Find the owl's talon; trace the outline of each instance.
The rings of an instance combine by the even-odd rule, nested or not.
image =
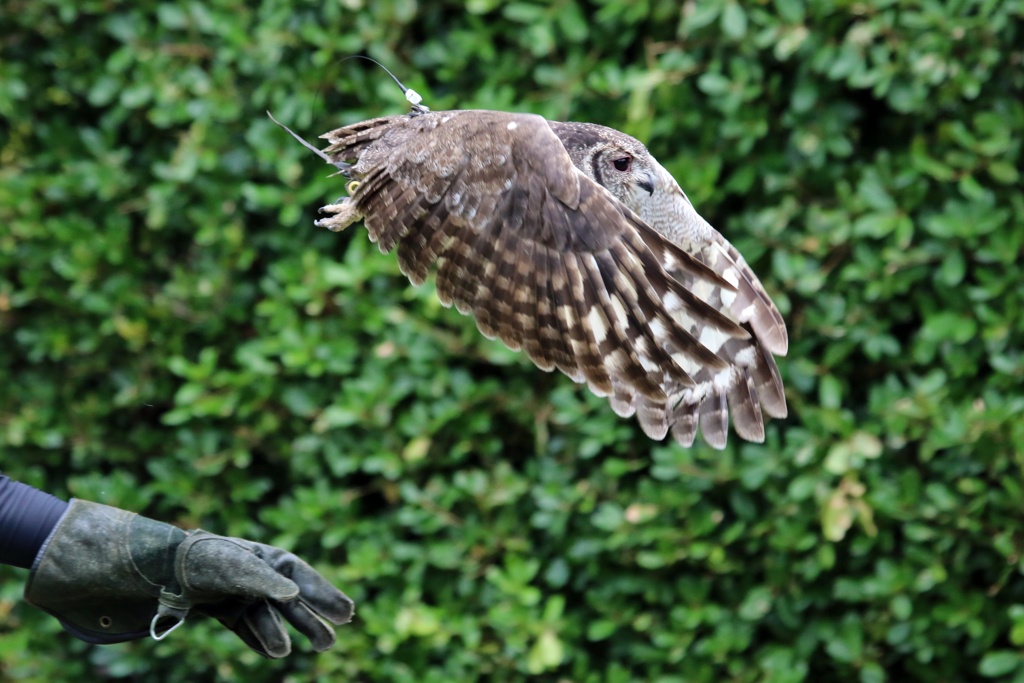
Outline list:
[[[319,209],[319,213],[324,214],[332,214],[328,217],[314,221],[314,225],[320,228],[324,228],[334,232],[340,232],[352,224],[362,219],[362,215],[358,211],[355,205],[350,198],[345,197],[335,203],[324,206]]]

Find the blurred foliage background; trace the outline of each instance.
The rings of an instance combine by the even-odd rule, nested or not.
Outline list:
[[[838,682],[1024,680],[1024,344],[1022,141],[1024,134],[1024,1],[893,2],[592,0],[431,2],[411,0],[177,0],[6,0],[0,21],[0,467],[11,476],[61,495],[97,500],[179,524],[286,546],[314,564],[358,601],[358,614],[332,651],[314,657],[299,639],[291,659],[263,661],[216,624],[198,622],[165,640],[93,648],[64,635],[55,621],[20,601],[25,571],[0,569],[0,679],[23,681],[471,681]],[[268,121],[265,109],[310,138],[342,124],[407,109],[399,91],[383,72],[351,54],[369,54],[388,65],[434,109],[473,107],[524,111],[615,126],[640,137],[674,174],[701,212],[748,257],[788,320],[792,344],[782,363],[792,416],[770,425],[766,445],[732,443],[725,452],[655,443],[564,377],[544,374],[478,334],[471,321],[439,306],[429,285],[414,290],[358,227],[338,236],[313,228],[317,207],[342,194],[342,180]]]

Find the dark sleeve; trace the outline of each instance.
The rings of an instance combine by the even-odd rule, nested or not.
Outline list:
[[[33,563],[39,550],[68,506],[66,502],[30,486],[14,481],[0,473],[0,563],[28,569]]]

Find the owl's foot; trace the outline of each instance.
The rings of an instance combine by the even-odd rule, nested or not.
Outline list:
[[[332,214],[327,217],[314,221],[315,227],[325,228],[334,232],[339,232],[363,218],[350,198],[346,197],[341,199],[334,204],[330,204],[321,208],[319,212],[323,214]]]

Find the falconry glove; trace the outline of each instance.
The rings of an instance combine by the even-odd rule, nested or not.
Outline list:
[[[349,622],[353,614],[353,602],[301,559],[279,548],[199,530],[188,531],[112,507],[74,499],[37,556],[24,594],[27,601],[57,617],[71,634],[90,643],[108,644],[151,636],[159,641],[180,625],[192,611],[215,617],[259,654],[276,659],[290,654],[291,646],[285,620],[311,641],[317,652],[330,648],[336,640],[332,626]]]

